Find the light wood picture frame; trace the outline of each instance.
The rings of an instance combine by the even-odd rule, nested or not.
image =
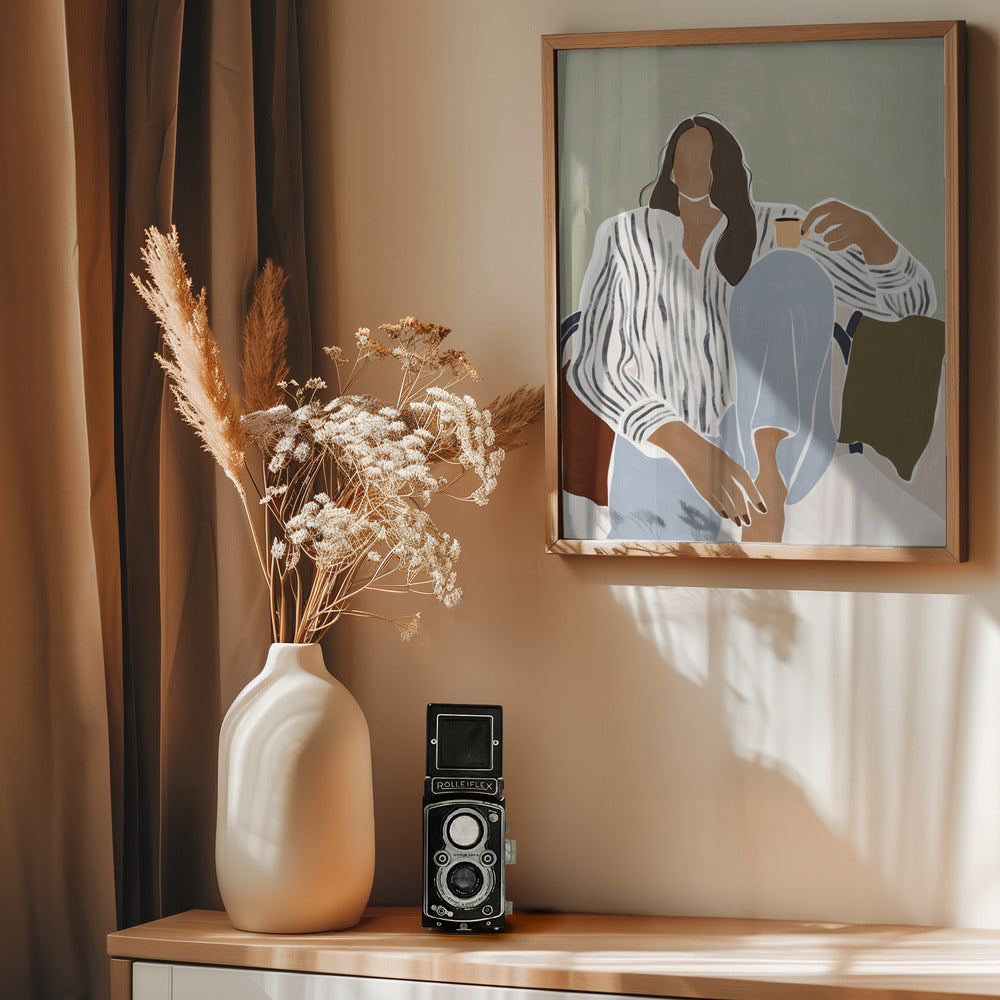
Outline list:
[[[964,21],[549,35],[542,38],[547,356],[546,414],[547,550],[556,554],[881,561],[960,562],[967,558],[964,168],[965,118]]]

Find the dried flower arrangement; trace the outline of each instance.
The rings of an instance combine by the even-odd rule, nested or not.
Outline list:
[[[315,377],[301,385],[290,379],[286,359],[287,320],[284,307],[285,273],[269,260],[257,277],[243,329],[243,400],[232,391],[209,323],[205,289],[195,298],[174,227],[165,235],[150,227],[141,254],[151,280],[131,279],[163,329],[164,353],[156,357],[164,369],[179,410],[234,485],[243,504],[270,597],[272,639],[279,642],[313,643],[344,615],[384,618],[354,605],[364,591],[427,593],[451,607],[461,598],[455,568],[460,543],[436,525],[425,509],[433,496],[442,494],[484,505],[495,487],[505,451],[518,446],[520,433],[542,413],[542,390],[524,387],[479,409],[473,397],[450,391],[461,380],[481,378],[462,351],[442,347],[449,329],[409,318],[379,327],[382,338],[360,328],[352,361],[337,347],[325,348],[337,371],[337,396],[325,403],[317,395],[327,384]],[[401,370],[397,400],[391,404],[357,391],[355,385],[373,363],[392,359]],[[415,632],[420,613],[390,620],[405,640]],[[254,477],[247,456],[255,448],[261,457],[261,475]],[[459,483],[470,473],[479,481],[473,490],[461,493]]]

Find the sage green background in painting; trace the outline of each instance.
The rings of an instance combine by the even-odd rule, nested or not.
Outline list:
[[[944,91],[943,41],[932,38],[763,44],[705,45],[567,50],[557,52],[557,82],[559,165],[560,316],[576,310],[581,280],[592,253],[596,229],[604,219],[637,206],[641,189],[656,177],[661,149],[677,122],[700,112],[715,114],[740,141],[753,176],[752,195],[756,201],[792,203],[807,208],[832,196],[870,212],[929,269],[935,283],[940,318],[945,312]]]

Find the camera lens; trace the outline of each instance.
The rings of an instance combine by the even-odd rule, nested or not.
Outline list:
[[[464,862],[454,866],[448,873],[446,881],[449,889],[459,898],[467,899],[479,892],[483,885],[483,876],[481,870],[472,864]]]

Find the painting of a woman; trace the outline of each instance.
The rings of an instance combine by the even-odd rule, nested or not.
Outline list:
[[[781,542],[786,507],[804,498],[825,474],[837,444],[829,400],[835,311],[839,305],[883,321],[933,313],[937,304],[931,275],[870,213],[830,198],[805,211],[794,205],[754,202],[750,172],[738,140],[712,115],[697,115],[679,123],[663,148],[659,173],[646,206],[616,215],[601,223],[580,291],[578,324],[562,349],[569,387],[615,434],[607,491],[611,538],[710,542],[718,540],[723,522],[735,526],[741,542]],[[774,221],[800,219],[794,245],[779,246]]]

